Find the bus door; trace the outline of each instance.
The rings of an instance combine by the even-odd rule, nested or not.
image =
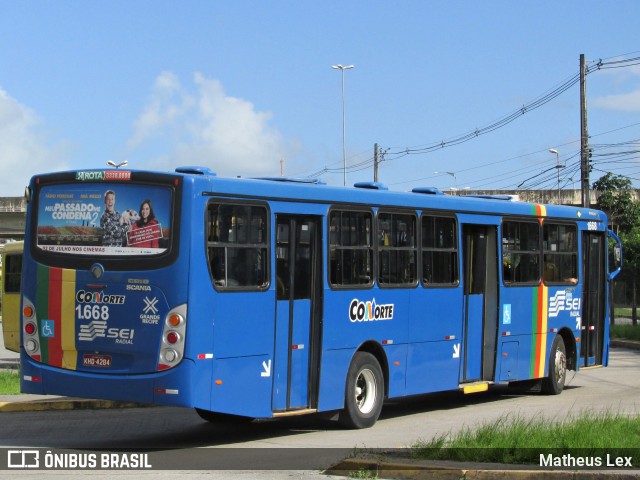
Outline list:
[[[583,298],[581,344],[581,351],[580,355],[583,367],[602,365],[603,361],[606,295],[605,274],[605,259],[607,243],[603,232],[585,232],[582,237],[582,259],[584,284],[583,289]]]
[[[496,226],[463,224],[464,314],[461,382],[478,382],[494,380],[496,350],[498,323],[498,310],[497,230]]]
[[[322,310],[322,226],[321,217],[297,215],[277,215],[276,242],[276,309],[273,406],[274,413],[317,408],[320,357]]]

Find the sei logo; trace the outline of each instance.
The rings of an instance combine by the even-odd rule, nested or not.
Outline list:
[[[567,311],[571,312],[572,316],[579,315],[581,307],[581,297],[573,298],[573,289],[569,290],[558,290],[553,296],[549,298],[548,314],[549,318],[554,318],[558,316],[561,311]]]

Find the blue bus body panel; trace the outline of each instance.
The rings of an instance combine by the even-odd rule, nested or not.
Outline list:
[[[141,375],[117,376],[102,375],[91,373],[76,372],[70,375],[69,371],[41,364],[30,359],[21,360],[21,391],[25,393],[69,396],[83,398],[90,398],[189,407],[193,406],[194,391],[199,387],[194,362],[186,359],[177,367],[169,371]],[[35,377],[42,381],[30,381]]]
[[[408,350],[407,367],[407,394],[416,394],[454,389],[458,387],[458,374],[460,370],[463,308],[462,303],[462,286],[440,289],[430,288],[413,290],[410,294],[409,335],[411,339]]]
[[[484,316],[483,296],[463,295],[462,225],[495,226],[500,249],[502,213],[517,218],[552,218],[556,221],[576,223],[584,232],[586,218],[595,225],[588,229],[604,231],[607,218],[594,210],[547,206],[545,215],[537,214],[531,204],[445,196],[303,185],[180,173],[166,176],[181,178],[182,206],[173,219],[180,233],[175,262],[157,267],[120,270],[106,268],[100,281],[95,280],[88,269],[73,270],[73,283],[66,271],[62,277],[50,276],[53,268],[35,262],[29,252],[33,211],[28,210],[23,275],[23,298],[35,304],[39,331],[61,335],[61,328],[53,317],[53,303],[41,292],[68,292],[61,311],[75,312],[75,318],[60,318],[67,326],[73,320],[72,342],[65,336],[62,358],[75,358],[73,365],[47,365],[21,351],[21,390],[26,393],[53,394],[195,407],[219,412],[256,417],[268,417],[288,409],[305,409],[316,386],[309,383],[310,349],[314,340],[320,348],[316,409],[324,411],[344,408],[347,371],[358,348],[378,353],[388,386],[388,398],[455,389],[463,382],[487,377],[483,363],[483,322],[465,322],[465,315],[476,320]],[[381,288],[378,283],[360,288],[332,288],[329,284],[329,208],[372,212],[372,220],[383,204],[386,209],[457,217],[459,284],[431,289],[419,284],[398,288]],[[498,265],[498,320],[493,381],[497,383],[544,377],[548,372],[549,355],[554,337],[561,333],[580,347],[583,290],[581,286],[505,285]],[[269,283],[256,291],[224,291],[213,284],[208,249],[207,215],[209,202],[263,204],[269,213]],[[322,326],[320,338],[312,339],[309,319],[313,311],[311,300],[276,301],[276,220],[279,215],[313,216],[322,231]],[[166,370],[159,369],[159,353],[166,343],[162,333],[167,314],[180,306],[186,309],[185,343],[182,361]],[[107,320],[101,318],[103,303],[93,294],[97,285],[101,293],[112,296]],[[91,363],[92,355],[111,356],[109,369]],[[608,363],[608,327],[605,323],[603,365]]]
[[[464,369],[460,376],[460,380],[480,380],[482,376],[483,327],[483,321],[468,321],[466,330],[463,334],[463,341],[465,345],[464,352]],[[484,295],[470,295],[466,297],[466,313],[469,319],[482,319],[484,307]]]

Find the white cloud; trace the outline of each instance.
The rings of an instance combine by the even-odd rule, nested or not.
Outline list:
[[[33,174],[68,169],[68,164],[63,159],[63,152],[60,146],[52,146],[48,144],[43,132],[41,119],[30,109],[9,96],[4,90],[0,89],[0,168],[2,172],[0,179],[0,196],[20,196],[24,193],[24,189]]]
[[[274,174],[279,171],[279,161],[286,156],[286,145],[278,130],[270,126],[272,113],[256,111],[255,105],[244,99],[228,96],[217,79],[208,79],[199,73],[195,74],[191,88],[184,87],[172,72],[162,72],[154,83],[150,100],[134,124],[134,132],[129,142],[129,148],[139,157],[145,154],[143,150],[161,152],[152,154],[153,159],[143,167],[158,169],[172,169],[179,165],[204,165],[222,175],[257,175]]]
[[[609,87],[612,91],[626,91],[626,93],[621,93],[602,96],[588,99],[588,105],[607,110],[626,112],[635,112],[640,111],[640,88],[637,86],[640,75],[640,65],[631,65],[624,68],[606,68],[597,71],[597,75],[607,79]],[[613,58],[608,60],[610,62],[621,60],[625,60],[624,57]]]
[[[636,90],[631,92],[622,94],[610,95],[595,98],[593,101],[589,102],[595,107],[609,110],[631,112],[636,112],[640,111],[640,90]]]

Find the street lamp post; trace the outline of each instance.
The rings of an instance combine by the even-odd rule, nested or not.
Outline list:
[[[350,69],[354,68],[354,65],[350,65],[344,66],[339,64],[337,65],[332,65],[331,68],[336,69],[341,71],[342,83],[342,121],[343,153],[343,166],[344,170],[343,181],[345,187],[346,185],[346,160],[345,129],[346,131],[345,122],[345,104],[344,81],[344,71]]]
[[[559,152],[555,149],[550,147],[549,152],[555,154],[556,156],[557,162],[556,166],[557,172],[557,203],[561,205],[560,196],[560,168],[564,167],[560,165],[559,158]]]
[[[107,160],[107,165],[113,167],[117,169],[128,164],[128,162],[129,161],[125,160],[119,163],[115,163],[115,162],[111,160]]]
[[[454,192],[458,190],[457,187],[457,180],[456,176],[454,172],[444,171],[443,172],[435,171],[434,174],[444,174],[452,176],[454,180],[454,185],[452,188],[452,189]]]

